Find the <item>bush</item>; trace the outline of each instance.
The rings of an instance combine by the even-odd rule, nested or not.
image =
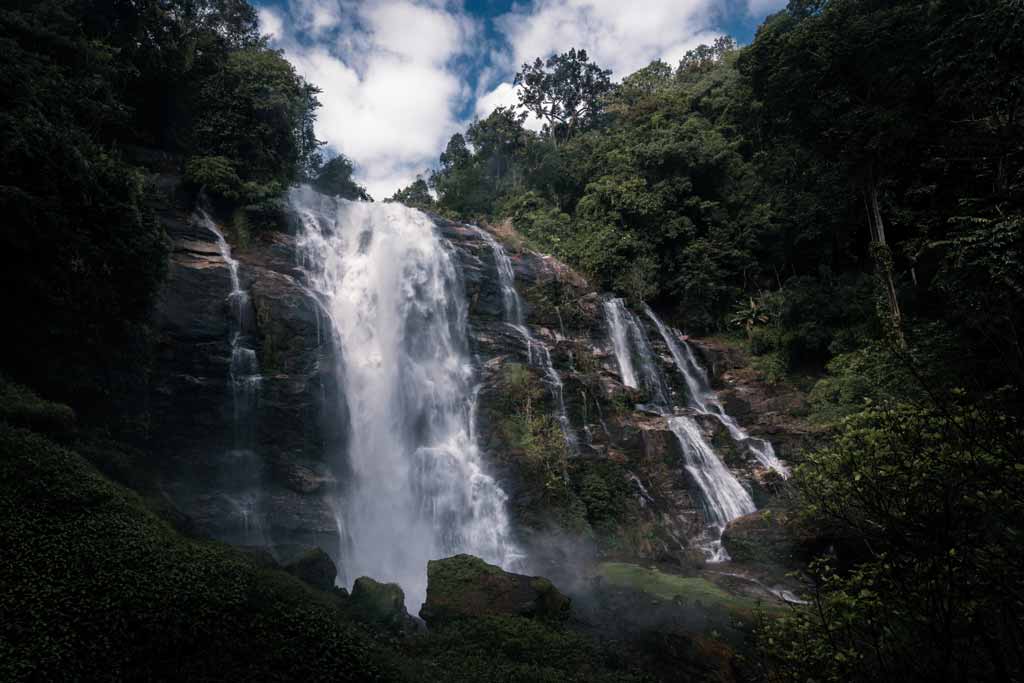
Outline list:
[[[185,165],[184,181],[205,189],[216,196],[233,201],[240,199],[242,189],[242,182],[236,172],[234,164],[231,160],[223,156],[200,156],[190,158]]]
[[[378,680],[393,677],[381,663],[381,653],[366,634],[344,620],[335,597],[314,590],[282,572],[258,567],[245,553],[217,543],[185,540],[150,512],[135,495],[107,481],[77,454],[27,431],[0,424],[0,542],[5,550],[0,560],[0,612],[0,679],[67,679],[316,680]]]

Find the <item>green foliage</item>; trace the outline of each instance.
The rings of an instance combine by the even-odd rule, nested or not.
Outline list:
[[[544,133],[556,141],[569,139],[578,132],[593,127],[601,114],[602,96],[611,89],[610,72],[589,61],[586,51],[572,48],[568,52],[550,56],[545,62],[539,58],[532,64],[524,63],[515,78],[514,83],[519,89],[519,105],[545,121]]]
[[[808,455],[795,480],[804,519],[834,541],[837,552],[814,567],[813,605],[762,629],[761,642],[773,680],[873,681],[878,680],[1014,680],[1024,671],[1024,653],[1015,632],[1024,612],[1020,536],[1024,520],[1024,469],[1020,464],[1021,429],[1017,420],[993,409],[979,409],[955,396],[954,400],[928,409],[904,404],[868,408],[846,420],[833,445]]]
[[[567,628],[536,620],[516,617],[485,617],[477,619],[457,621],[408,643],[406,649],[409,654],[402,671],[409,680],[443,679],[449,681],[510,681],[528,683],[543,681],[554,683],[565,681],[622,681],[645,680],[642,676],[633,673],[629,662],[612,643],[599,643]]]
[[[319,106],[316,95],[319,91],[296,74],[294,68],[280,53],[261,47],[252,47],[229,52],[221,69],[212,74],[199,85],[197,117],[189,148],[205,156],[224,157],[232,162],[244,185],[244,198],[248,201],[258,200],[263,192],[278,194],[290,183],[318,170],[320,158],[317,149],[320,144],[313,134],[314,111]],[[326,187],[343,170],[344,162],[332,161],[322,181]]]
[[[397,190],[387,201],[398,202],[411,207],[428,210],[432,208],[435,202],[427,183],[423,178],[417,178],[412,184],[404,188]]]
[[[212,193],[226,199],[234,201],[240,198],[242,182],[237,173],[234,164],[231,159],[223,156],[200,156],[190,158],[185,165],[184,179],[188,182],[205,188]]]
[[[330,196],[335,196],[351,200],[372,200],[364,188],[352,180],[353,168],[352,162],[343,155],[338,155],[324,164],[317,172],[316,176],[311,184],[319,193]]]
[[[5,617],[0,626],[0,675],[6,680],[42,678],[165,678],[172,669],[175,677],[198,680],[307,679],[377,680],[391,678],[373,641],[342,618],[336,598],[313,590],[282,572],[260,568],[240,551],[218,544],[183,539],[145,508],[136,496],[106,480],[76,454],[32,433],[0,424],[0,538],[6,551],[0,562],[0,579],[5,587],[0,602]]]

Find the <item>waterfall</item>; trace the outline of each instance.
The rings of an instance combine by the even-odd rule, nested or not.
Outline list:
[[[721,544],[721,536],[728,522],[741,516],[754,512],[756,508],[750,496],[709,445],[694,420],[686,416],[669,417],[668,425],[679,441],[683,451],[686,470],[699,490],[708,530],[708,537],[703,548],[709,561],[718,562],[730,559]]]
[[[620,298],[607,300],[603,304],[615,355],[618,363],[623,383],[627,387],[635,389],[639,388],[628,341],[626,326],[624,301]]]
[[[240,542],[244,544],[263,544],[265,540],[263,529],[261,507],[261,489],[259,478],[260,463],[254,451],[256,414],[258,407],[261,379],[258,361],[252,336],[254,323],[250,315],[249,293],[240,286],[239,266],[223,234],[206,211],[199,209],[195,219],[215,236],[219,251],[229,270],[231,289],[227,297],[231,314],[229,379],[232,393],[233,429],[233,449],[228,453],[230,486],[238,492],[228,497],[242,521],[242,534]]]
[[[347,449],[352,475],[337,511],[337,525],[342,534],[341,565],[348,580],[364,575],[401,584],[411,613],[425,600],[427,561],[462,552],[474,554],[489,562],[513,568],[520,557],[511,538],[504,491],[484,472],[473,426],[476,390],[473,367],[467,351],[467,306],[454,255],[426,214],[394,203],[351,202],[326,198],[303,186],[290,192],[290,202],[302,220],[298,254],[311,290],[321,299],[342,350],[343,387],[350,418]]]
[[[564,386],[560,375],[553,365],[549,349],[545,344],[534,339],[524,321],[522,302],[514,284],[514,273],[510,258],[502,245],[487,231],[477,228],[477,232],[491,249],[495,262],[499,285],[502,292],[505,322],[523,338],[527,351],[528,362],[541,368],[545,376],[549,391],[555,401],[558,411],[558,420],[566,443],[572,452],[576,452],[576,438],[572,431],[564,399]]]
[[[628,368],[628,372],[623,369],[623,380],[627,387],[638,388],[631,349],[635,349],[643,388],[647,392],[650,404],[644,407],[663,414],[671,412],[671,403],[668,390],[644,329],[635,315],[627,309],[622,298],[605,301],[604,306],[616,356],[621,368]],[[632,379],[632,383],[626,381],[627,375]]]
[[[784,478],[789,478],[789,469],[777,458],[773,447],[769,441],[750,436],[743,430],[732,416],[728,415],[712,389],[706,373],[694,356],[689,344],[679,339],[679,333],[668,328],[654,313],[649,307],[645,307],[647,316],[652,320],[666,344],[672,356],[675,365],[685,380],[688,390],[690,407],[699,413],[715,417],[729,432],[734,441],[747,447],[761,465],[774,471]]]

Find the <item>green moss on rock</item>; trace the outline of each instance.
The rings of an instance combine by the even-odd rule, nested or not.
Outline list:
[[[414,627],[406,610],[404,592],[397,583],[382,583],[368,577],[360,577],[355,581],[350,600],[350,605],[353,615],[365,622],[382,626],[390,630],[410,630]]]
[[[568,617],[571,601],[556,589],[547,579],[510,573],[471,555],[458,555],[449,558],[429,561],[427,598],[419,614],[430,627],[441,626],[460,619],[490,616],[519,616],[558,621]]]

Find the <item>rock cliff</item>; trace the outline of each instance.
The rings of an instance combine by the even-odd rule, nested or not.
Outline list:
[[[243,229],[222,228],[238,266],[239,285],[247,294],[242,319],[249,321],[259,372],[254,412],[240,423],[232,363],[231,272],[214,233],[181,204],[163,211],[162,220],[173,245],[169,274],[155,316],[158,339],[152,398],[153,430],[163,489],[200,533],[247,545],[315,544],[335,555],[340,544],[332,505],[344,493],[347,464],[344,450],[347,418],[339,400],[338,353],[316,298],[305,288],[297,262],[295,220],[282,220],[281,230],[250,235]],[[480,385],[476,427],[489,467],[508,495],[513,521],[529,557],[531,570],[556,577],[581,558],[656,561],[691,570],[703,561],[693,542],[705,525],[704,512],[688,476],[679,443],[662,414],[643,408],[644,391],[625,387],[616,360],[600,295],[583,278],[555,259],[506,244],[517,289],[524,299],[526,324],[534,340],[549,350],[551,364],[562,382],[568,446],[536,449],[544,428],[527,439],[510,417],[523,407],[511,405],[510,382],[523,385],[532,411],[551,417],[556,411],[549,380],[522,335],[506,324],[494,250],[477,228],[435,218],[437,228],[457,255],[469,305],[470,340]],[[738,421],[778,443],[795,444],[800,438],[785,421],[766,418],[764,389],[740,376],[739,361],[723,346],[695,341],[695,346]],[[771,478],[746,451],[735,446],[719,421],[696,416],[702,430],[759,505],[771,495]],[[687,388],[673,368],[671,354],[652,327],[643,323],[674,404],[684,405]],[[239,429],[254,431],[240,440]]]

